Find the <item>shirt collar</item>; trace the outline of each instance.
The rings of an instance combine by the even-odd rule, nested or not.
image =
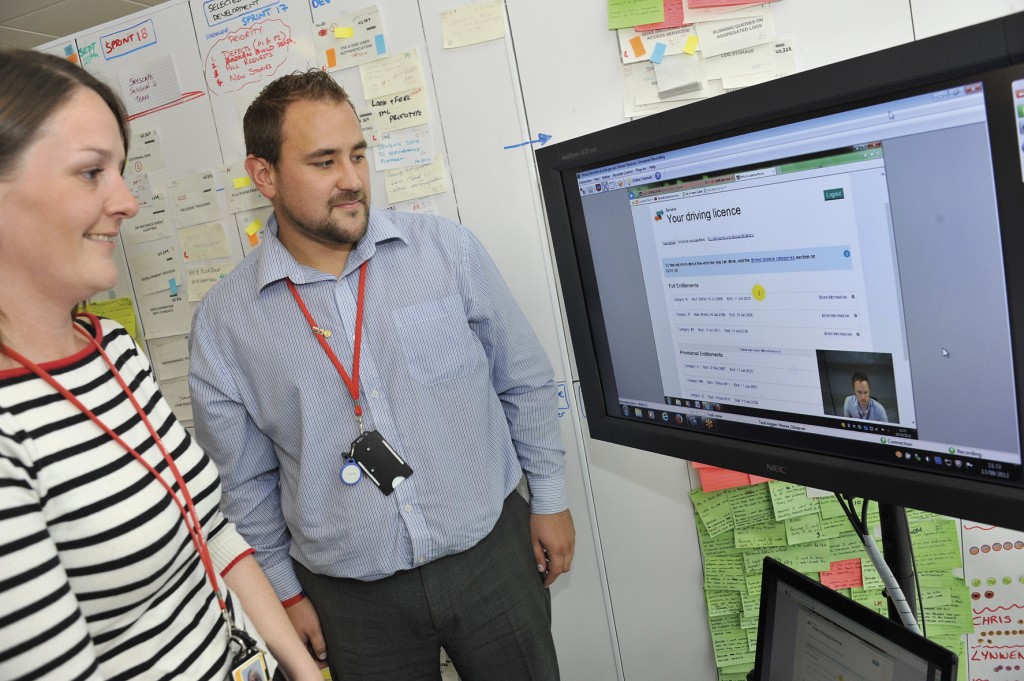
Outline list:
[[[279,228],[276,214],[272,213],[264,228],[263,240],[257,252],[252,255],[258,257],[257,268],[257,283],[260,290],[273,283],[287,278],[297,284],[301,284],[334,279],[334,276],[298,263],[277,237]],[[350,254],[342,274],[342,278],[359,268],[362,263],[368,261],[376,251],[378,244],[392,240],[408,243],[408,239],[404,231],[399,228],[384,211],[370,208],[367,232]]]

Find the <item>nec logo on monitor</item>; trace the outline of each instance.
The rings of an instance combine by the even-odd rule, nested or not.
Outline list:
[[[771,464],[765,464],[765,468],[770,472],[780,474],[786,474],[787,472],[786,467],[781,465]]]

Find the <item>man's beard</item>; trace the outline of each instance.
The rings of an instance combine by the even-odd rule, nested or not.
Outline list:
[[[281,207],[287,218],[301,234],[315,241],[331,245],[351,245],[356,243],[365,235],[368,226],[369,210],[362,193],[344,193],[333,197],[328,203],[328,211],[322,220],[312,222],[299,218],[290,208],[287,204]],[[333,213],[333,206],[339,203],[350,202],[354,200],[360,201],[363,214],[361,219],[354,225],[343,226],[341,222]]]

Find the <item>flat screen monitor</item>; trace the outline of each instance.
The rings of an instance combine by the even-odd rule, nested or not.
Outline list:
[[[752,681],[834,681],[838,679],[866,681],[952,681],[957,678],[957,655],[769,557],[764,560],[755,667]]]
[[[1024,103],[1024,13],[697,102],[538,150],[537,163],[591,436],[637,448],[906,506],[1024,529],[1024,475],[1020,421],[1024,402]]]

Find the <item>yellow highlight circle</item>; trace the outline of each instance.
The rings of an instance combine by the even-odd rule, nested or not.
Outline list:
[[[759,284],[755,284],[752,289],[752,294],[755,299],[759,301],[763,301],[766,296],[766,292],[764,287]]]

